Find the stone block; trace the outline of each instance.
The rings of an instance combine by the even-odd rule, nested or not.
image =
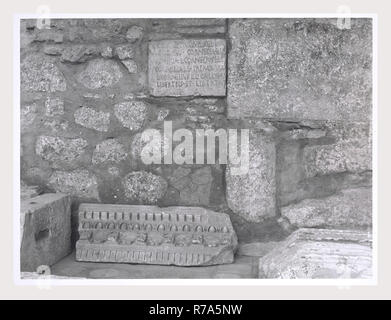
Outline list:
[[[347,189],[328,197],[316,199],[306,199],[298,203],[281,208],[281,215],[287,219],[295,227],[324,227],[341,228],[345,227],[354,228],[364,228],[372,226],[372,188],[357,188],[355,189]]]
[[[226,43],[224,39],[193,39],[191,40],[170,40],[152,41],[149,45],[149,81],[150,93],[155,96],[225,96],[226,92]]]
[[[59,192],[63,192],[75,196],[88,199],[95,199],[99,200],[98,183],[96,176],[92,173],[85,169],[75,169],[77,170],[67,171],[57,170],[52,173],[49,179],[48,186],[54,189]]]
[[[110,113],[102,111],[96,110],[94,108],[86,107],[81,107],[76,110],[74,114],[75,122],[81,126],[101,132],[106,132],[109,130],[110,122]]]
[[[369,232],[346,230],[318,229],[310,229],[304,228],[296,231],[288,237],[288,238],[259,260],[259,278],[314,279],[320,278],[335,279],[348,279],[352,278],[363,279],[368,279],[372,278],[372,238]]]
[[[48,136],[39,136],[36,142],[36,146],[35,150],[37,155],[39,155],[43,159],[50,162],[53,168],[70,167],[75,166],[81,159],[87,148],[88,144],[86,140],[81,138],[67,138]]]
[[[26,57],[21,64],[21,87],[22,91],[32,92],[36,91],[45,92],[65,91],[67,87],[66,79],[53,59],[44,55],[37,54],[33,54]]]
[[[140,130],[144,124],[148,113],[148,104],[141,101],[125,101],[114,106],[114,114],[120,123],[125,127],[133,131]]]
[[[337,25],[337,19],[278,19],[231,19],[229,27],[229,35],[232,46],[228,59],[228,118],[236,118],[257,117],[262,118],[363,121],[370,119],[372,107],[372,19],[351,18],[351,28],[341,30]]]
[[[29,198],[21,201],[21,223],[20,225],[21,233],[20,262],[22,271],[35,271],[41,265],[50,266],[71,252],[71,200],[70,196],[60,193],[48,193],[33,198]]]
[[[145,171],[136,171],[128,174],[123,178],[122,182],[125,192],[125,197],[137,203],[146,204],[154,204],[164,196],[166,192],[167,188],[167,183],[164,178]]]
[[[250,130],[249,139],[249,165],[248,172],[241,174],[233,174],[234,165],[229,162],[227,166],[226,175],[226,191],[227,203],[230,209],[235,213],[241,216],[246,220],[252,222],[261,222],[263,219],[275,216],[276,206],[275,202],[276,190],[275,168],[276,160],[276,154],[275,143],[271,137],[256,130]]]
[[[76,261],[133,263],[190,266],[200,266],[230,263],[234,262],[234,254],[237,244],[237,238],[227,214],[215,212],[200,207],[171,207],[161,208],[154,206],[142,206],[95,204],[81,204],[79,208],[79,233],[80,237],[76,245]]]
[[[305,174],[307,178],[329,174],[345,172],[357,173],[372,170],[372,137],[371,126],[369,123],[358,122],[354,123],[337,123],[329,124],[329,131],[328,135],[336,140],[334,144],[320,145],[312,145],[304,147],[303,161]]]
[[[84,70],[80,72],[77,76],[78,81],[82,84],[87,88],[92,90],[99,89],[112,86],[118,83],[123,76],[121,70],[119,66],[115,61],[111,60],[102,59],[98,58],[90,61]]]

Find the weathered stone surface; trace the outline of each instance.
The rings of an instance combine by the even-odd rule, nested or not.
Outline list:
[[[37,155],[41,156],[45,160],[51,162],[54,168],[60,167],[63,165],[72,165],[72,163],[80,159],[86,148],[88,144],[87,141],[81,138],[64,138],[48,136],[39,136],[36,143],[36,148],[35,148]]]
[[[110,87],[114,85],[119,82],[122,77],[122,73],[117,63],[112,60],[100,59],[94,59],[89,62],[87,66],[77,77],[79,82],[89,89],[98,89],[106,87]]]
[[[64,114],[64,102],[62,99],[58,98],[47,97],[46,101],[45,102],[45,112],[46,116],[52,117],[55,116],[59,116]]]
[[[237,244],[237,239],[228,215],[196,207],[168,207],[163,209],[151,206],[105,205],[83,204],[79,207],[79,231],[80,239],[76,245],[76,261],[112,262],[154,264],[189,266],[194,265],[211,265],[227,263],[232,263],[234,259],[234,254]]]
[[[237,254],[237,255],[244,256],[261,257],[265,255],[273,249],[280,243],[275,241],[274,241],[271,241],[267,242],[260,242],[244,243],[240,243],[238,247]]]
[[[37,106],[34,102],[33,104],[23,106],[20,111],[21,130],[23,131],[29,128],[29,126],[31,126],[36,118],[38,110],[37,111]]]
[[[38,186],[30,186],[26,185],[22,180],[20,187],[20,196],[21,200],[23,200],[31,198],[38,196],[41,192],[40,187]]]
[[[126,37],[130,42],[134,42],[142,38],[143,34],[143,28],[139,26],[131,26],[133,27],[129,28],[126,34]]]
[[[84,198],[95,199],[99,200],[98,185],[96,177],[87,170],[85,169],[78,169],[71,171],[54,171],[52,175],[50,176],[48,185],[57,191],[70,194],[76,196]]]
[[[127,158],[127,154],[123,145],[115,139],[109,139],[104,141],[97,145],[93,153],[92,160],[92,164],[109,163],[119,163]]]
[[[142,128],[144,122],[147,115],[148,107],[144,102],[140,101],[132,101],[128,102],[124,102],[114,105],[114,113],[117,118],[124,127],[128,128],[133,131],[136,131]]]
[[[53,59],[44,55],[37,54],[33,54],[26,57],[21,64],[21,89],[24,91],[41,91],[46,92],[65,91],[67,87],[66,80],[64,76],[53,61]]]
[[[113,50],[111,46],[106,46],[101,49],[101,56],[105,58],[109,58],[113,57]]]
[[[167,189],[167,182],[161,177],[145,171],[138,171],[136,172],[132,172],[125,176],[122,182],[125,190],[125,196],[129,199],[135,202],[143,204],[154,204],[163,197]]]
[[[134,60],[128,59],[127,60],[123,60],[122,62],[125,66],[128,69],[129,73],[137,73],[137,64]]]
[[[171,185],[178,190],[180,197],[180,203],[184,205],[208,205],[210,196],[212,182],[213,180],[212,174],[210,166],[206,166],[206,167],[198,169],[191,173],[191,170],[189,168],[185,168],[179,167],[175,170],[170,178],[170,185]]]
[[[337,27],[337,19],[233,19],[229,27],[229,35],[232,46],[228,59],[228,117],[232,118],[257,117],[265,118],[346,120],[357,121],[371,119],[372,73],[371,69],[372,51],[372,30],[371,19],[353,19],[351,21],[351,28],[342,30]]]
[[[371,126],[367,123],[346,123],[333,125],[331,129],[332,134],[336,137],[336,143],[328,145],[305,146],[303,158],[306,177],[312,177],[318,175],[322,175],[334,173],[349,172],[360,172],[372,170],[372,141]]]
[[[74,114],[75,122],[78,124],[90,129],[93,129],[102,132],[106,132],[109,130],[110,122],[110,113],[108,112],[98,111],[92,108],[88,107],[81,107],[76,110]]]
[[[226,44],[224,39],[205,39],[203,40],[172,40],[152,41],[149,45],[149,84],[151,94],[155,96],[189,96],[193,95],[216,96],[225,96],[226,92],[226,71],[225,67],[226,55]]]
[[[88,61],[86,60],[90,59],[95,56],[98,55],[99,51],[95,46],[77,45],[73,45],[71,46],[67,46],[63,48],[61,56],[61,60],[64,62],[78,63]]]
[[[250,130],[249,139],[249,164],[248,171],[241,174],[233,174],[233,171],[236,166],[228,162],[226,173],[226,191],[227,203],[230,209],[235,213],[241,216],[248,221],[259,222],[266,218],[274,216],[276,211],[275,196],[276,192],[275,171],[276,153],[274,141],[270,137],[255,130]]]
[[[358,278],[363,279],[372,278],[372,260],[371,235],[367,232],[363,232],[346,230],[306,229],[304,228],[296,231],[279,245],[259,260],[259,278],[289,278],[287,279],[307,278],[313,279],[318,278],[338,279],[347,278]]]
[[[342,227],[347,227],[351,228],[360,227],[368,227],[372,225],[372,188],[357,188],[344,190],[337,194],[329,197],[317,199],[306,199],[296,204],[281,208],[281,215],[287,218],[292,225],[296,227],[331,227],[335,228]]]
[[[103,262],[97,263],[78,261],[75,260],[75,255],[71,254],[66,257],[54,265],[51,269],[52,274],[60,276],[76,277],[80,277],[92,279],[205,279],[228,278],[258,278],[258,261],[255,257],[243,256],[236,256],[233,263],[210,266],[189,266],[163,265],[128,263],[107,263]]]
[[[44,194],[33,198],[26,199],[21,201],[21,270],[24,271],[36,271],[36,268],[41,265],[52,265],[71,252],[71,242],[70,238],[71,232],[71,201],[70,197],[64,194]]]
[[[134,50],[133,45],[132,45],[126,44],[128,45],[122,45],[115,48],[115,51],[119,59],[123,60],[126,59],[130,59],[134,58]]]
[[[67,130],[69,126],[69,122],[67,120],[57,119],[48,119],[43,122],[43,126],[49,129],[54,132],[65,131]]]

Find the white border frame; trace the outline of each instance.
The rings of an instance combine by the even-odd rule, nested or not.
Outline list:
[[[213,18],[372,18],[372,44],[373,48],[372,67],[372,168],[372,235],[373,239],[372,262],[373,275],[372,279],[179,279],[54,279],[21,279],[20,274],[20,141],[20,19],[26,19],[43,18],[38,14],[14,14],[14,41],[13,68],[14,72],[13,93],[13,142],[14,150],[13,155],[14,175],[13,184],[13,265],[14,281],[16,285],[40,286],[46,288],[52,286],[100,286],[104,285],[117,286],[152,286],[157,285],[186,286],[190,285],[195,286],[215,285],[220,286],[236,285],[241,286],[270,286],[336,286],[342,289],[351,286],[376,286],[378,282],[378,208],[377,189],[378,185],[377,158],[378,142],[377,131],[377,115],[378,109],[377,80],[378,76],[377,71],[377,51],[378,47],[377,40],[378,29],[377,14],[363,14],[343,13],[321,14],[317,13],[311,14],[216,14],[209,13],[205,14],[190,13],[176,14],[59,14],[51,13],[45,17],[53,19],[114,18]]]

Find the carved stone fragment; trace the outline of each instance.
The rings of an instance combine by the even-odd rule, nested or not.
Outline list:
[[[174,207],[160,208],[155,206],[93,204],[81,204],[79,208],[79,233],[80,237],[76,245],[76,261],[133,263],[190,266],[200,266],[230,263],[234,262],[234,254],[237,244],[237,238],[228,215],[197,207]]]

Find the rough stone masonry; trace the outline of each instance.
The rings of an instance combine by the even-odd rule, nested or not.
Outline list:
[[[61,192],[71,195],[73,200],[72,220],[73,240],[77,239],[78,203],[93,202],[111,204],[174,206],[195,206],[229,214],[240,243],[281,241],[298,228],[308,228],[371,231],[372,225],[372,23],[371,19],[353,18],[349,29],[340,29],[335,19],[51,19],[50,28],[38,29],[34,20],[21,20],[21,179],[28,185],[36,185],[46,192]],[[141,134],[144,129],[163,130],[163,121],[172,121],[174,129],[250,129],[250,171],[243,175],[231,175],[234,164],[144,164],[140,156],[142,145]]]

